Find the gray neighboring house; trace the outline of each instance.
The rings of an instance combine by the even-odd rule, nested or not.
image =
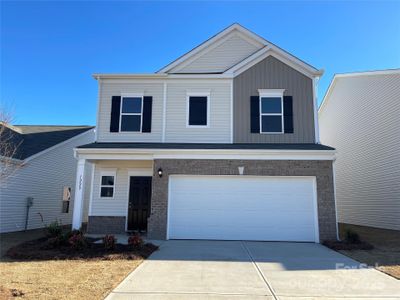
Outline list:
[[[335,75],[328,90],[319,110],[319,122],[322,142],[337,148],[337,159],[335,164],[336,174],[336,193],[339,222],[343,223],[388,229],[400,230],[400,69],[390,70],[342,74]]]
[[[82,185],[76,188],[73,227],[79,229],[85,214],[83,208],[89,201],[88,228],[89,233],[123,233],[129,231],[146,232],[148,237],[154,239],[200,239],[320,242],[337,238],[337,229],[332,162],[335,158],[335,149],[319,144],[316,86],[322,72],[238,24],[234,24],[153,74],[93,74],[99,85],[96,142],[75,148],[78,182],[85,182],[85,164],[89,161],[94,165],[91,177],[91,197],[86,197]]]
[[[2,132],[2,139],[18,147],[11,157],[6,157],[2,155],[11,153],[1,153],[1,162],[2,172],[8,172],[9,176],[2,176],[0,183],[0,233],[24,230],[27,224],[27,229],[40,228],[53,221],[58,220],[64,225],[71,224],[73,207],[76,169],[76,163],[73,152],[74,148],[80,145],[89,143],[94,141],[94,128],[90,126],[56,126],[16,125],[12,126],[0,125],[6,126]],[[28,214],[28,197],[33,198]],[[84,215],[83,221],[87,220],[87,206]],[[91,166],[87,162],[87,172],[90,172]],[[89,196],[90,189],[86,189],[85,193]],[[15,167],[8,167],[11,161]]]

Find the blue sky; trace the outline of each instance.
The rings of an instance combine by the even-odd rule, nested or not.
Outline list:
[[[255,2],[225,1],[179,1],[173,2],[159,1],[83,2],[79,1],[61,2],[16,2],[1,2],[1,102],[13,111],[16,124],[95,124],[97,93],[97,82],[91,77],[91,73],[146,73],[155,71],[234,22],[239,23],[316,67],[325,69],[325,73],[320,82],[319,93],[320,102],[334,74],[339,73],[400,67],[400,1],[385,2],[311,1],[280,2],[264,1]]]

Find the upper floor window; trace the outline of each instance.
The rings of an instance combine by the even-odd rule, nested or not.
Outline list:
[[[209,127],[209,97],[210,99],[209,93],[188,93],[187,98],[187,127]]]
[[[143,106],[143,96],[132,96],[122,96],[121,102],[120,119],[120,132],[142,132]]]
[[[259,90],[260,102],[260,133],[284,133],[284,126],[283,103],[283,90]]]

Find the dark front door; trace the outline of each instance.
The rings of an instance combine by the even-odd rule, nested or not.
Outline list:
[[[147,231],[147,218],[149,217],[150,213],[151,187],[151,177],[130,177],[129,205],[128,208],[128,230],[141,231]]]

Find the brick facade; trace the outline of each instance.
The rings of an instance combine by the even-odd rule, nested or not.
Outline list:
[[[169,175],[183,174],[192,175],[239,175],[238,170],[238,166],[244,166],[244,176],[248,175],[269,176],[316,176],[317,186],[318,210],[319,221],[320,241],[336,239],[336,221],[333,178],[332,161],[312,160],[271,160],[267,161],[263,160],[183,160],[165,159],[165,160],[154,160],[154,173],[152,185],[151,213],[148,223],[148,237],[154,239],[165,239],[167,227],[168,187],[168,181]],[[163,176],[160,178],[156,173],[160,167],[163,171]]]

